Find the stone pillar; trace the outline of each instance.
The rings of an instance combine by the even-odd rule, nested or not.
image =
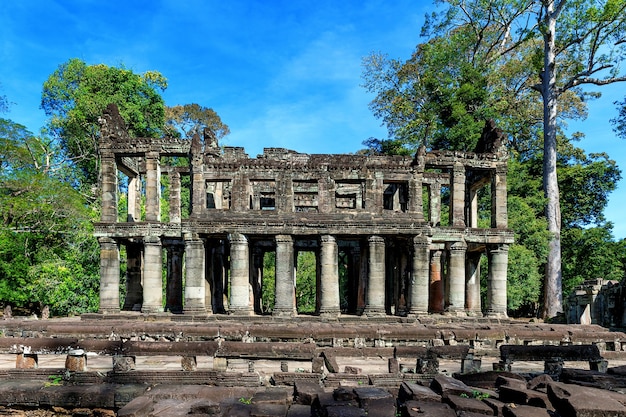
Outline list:
[[[161,194],[160,167],[159,152],[147,152],[146,157],[146,221],[150,222],[151,221],[160,222],[160,198]]]
[[[432,252],[430,259],[430,280],[429,303],[429,311],[435,313],[444,313],[444,288],[442,276],[441,257],[442,252],[439,249]]]
[[[467,255],[466,262],[466,287],[465,304],[467,312],[473,315],[481,315],[480,281],[480,268],[481,252],[474,252]]]
[[[246,236],[242,234],[235,233],[229,235],[230,245],[230,311],[235,314],[242,314],[249,315],[253,312],[250,300],[250,288],[249,253],[248,240]]]
[[[100,305],[99,312],[104,314],[109,313],[119,313],[120,309],[120,297],[119,293],[120,275],[120,257],[118,244],[113,238],[100,237],[98,239],[100,246]]]
[[[489,269],[488,274],[487,303],[487,315],[491,317],[507,317],[507,275],[508,255],[509,245],[502,244],[488,248]]]
[[[143,296],[142,313],[157,313],[163,311],[162,278],[162,245],[159,237],[149,236],[144,238],[144,268],[143,291]]]
[[[441,185],[439,181],[429,184],[429,220],[431,225],[436,226],[440,223],[441,219]]]
[[[410,287],[410,301],[409,314],[414,315],[428,314],[429,302],[429,271],[430,239],[425,236],[415,236],[413,239],[413,252],[412,267]]]
[[[205,300],[205,250],[204,243],[198,236],[188,233],[185,237],[185,283],[184,294],[185,298],[184,309],[184,314],[204,314],[207,312]]]
[[[464,311],[465,307],[465,258],[467,246],[464,242],[456,242],[449,246],[449,262],[448,266],[449,270],[449,284],[448,311],[454,313],[460,313]]]
[[[141,183],[140,179],[138,175],[128,178],[128,182],[127,186],[128,190],[128,198],[127,221],[132,222],[141,221]]]
[[[190,152],[191,154],[191,169],[190,173],[191,179],[191,213],[192,217],[199,217],[206,209],[206,186],[203,173],[203,157],[202,144],[199,135],[195,134],[192,139]],[[235,185],[235,179],[233,179],[233,185]]]
[[[379,236],[370,236],[368,240],[369,245],[368,270],[368,281],[366,297],[366,304],[364,314],[370,316],[385,315],[385,239]]]
[[[497,167],[492,179],[492,193],[491,191],[492,199],[492,228],[506,228],[508,223],[507,206],[507,167],[505,162]]]
[[[110,154],[101,156],[101,165],[100,169],[101,177],[101,221],[104,223],[113,223],[117,222],[118,216],[117,193],[118,186],[117,179],[117,167],[114,155]]]
[[[453,226],[465,226],[465,189],[466,177],[465,168],[461,163],[456,163],[453,168],[451,182],[451,199],[450,197],[451,205],[450,209],[451,219],[450,224]]]
[[[178,171],[172,170],[169,174],[170,181],[169,202],[169,221],[173,223],[181,223],[181,183],[180,174]]]
[[[295,294],[294,257],[293,240],[290,235],[278,235],[275,237],[276,243],[275,280],[275,303],[272,315],[279,315],[291,316],[296,315]]]
[[[129,311],[141,311],[141,306],[143,302],[143,287],[142,283],[143,265],[143,245],[136,243],[127,243],[126,246],[127,261],[126,276],[126,295],[123,307],[124,310]]]
[[[420,221],[424,221],[423,199],[422,180],[423,174],[421,173],[415,172],[410,180],[408,185],[409,189],[409,194],[408,211],[414,215],[415,220]]]
[[[166,310],[175,313],[180,313],[183,309],[183,277],[182,270],[183,266],[182,257],[183,251],[180,246],[175,245],[167,247],[167,268],[166,301]]]
[[[338,249],[336,240],[333,236],[327,235],[323,235],[321,239],[320,261],[321,265],[321,278],[320,282],[321,286],[320,297],[320,315],[325,316],[338,316],[340,312],[339,279],[338,266]]]
[[[469,211],[468,215],[469,219],[468,218],[469,223],[468,226],[472,228],[478,228],[478,189],[471,189],[469,192]]]

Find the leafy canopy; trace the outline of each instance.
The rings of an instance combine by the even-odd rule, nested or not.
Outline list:
[[[47,128],[50,134],[58,140],[66,154],[79,166],[88,184],[95,184],[97,177],[97,157],[96,152],[100,129],[98,121],[107,105],[112,102],[117,105],[131,136],[146,137],[158,137],[162,135],[165,122],[165,106],[159,91],[163,91],[167,86],[167,81],[160,73],[153,71],[137,74],[123,67],[110,67],[104,64],[88,65],[80,59],[73,58],[58,67],[43,84],[41,107],[50,118]]]

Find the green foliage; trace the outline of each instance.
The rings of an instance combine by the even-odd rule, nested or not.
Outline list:
[[[98,297],[98,245],[92,234],[91,222],[93,213],[86,205],[83,196],[72,187],[73,181],[72,167],[59,157],[59,150],[51,140],[34,136],[22,126],[6,119],[0,119],[0,208],[0,301],[20,307],[33,303],[49,305],[52,315],[76,314],[97,309]]]
[[[317,299],[316,290],[316,258],[314,252],[298,252],[297,262],[296,285],[296,293],[297,311],[300,313],[314,313],[316,310],[316,303]]]
[[[218,114],[211,108],[204,107],[194,103],[191,104],[181,105],[170,107],[166,107],[165,112],[167,121],[166,132],[167,136],[180,137],[182,132],[185,137],[190,138],[197,134],[202,135],[203,128],[208,128],[219,140],[230,133],[229,127],[222,122]]]
[[[116,103],[131,136],[148,137],[158,137],[162,135],[165,119],[165,106],[158,90],[164,90],[167,86],[165,78],[157,72],[149,71],[140,76],[125,68],[109,67],[103,64],[89,65],[77,58],[73,58],[64,63],[44,82],[41,105],[46,114],[51,117],[47,125],[48,130],[61,144],[68,157],[72,159],[81,170],[88,184],[95,184],[97,180],[97,161],[96,148],[100,130],[98,120],[109,103]]]
[[[275,302],[275,251],[265,253],[263,261],[263,278],[261,286],[261,311],[264,313],[271,313],[273,309]]]

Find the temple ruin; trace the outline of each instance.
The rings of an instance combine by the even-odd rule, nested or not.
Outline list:
[[[313,252],[316,260],[317,315],[333,318],[342,315],[382,316],[391,315],[412,317],[433,313],[506,317],[508,245],[513,242],[513,232],[507,229],[507,155],[496,130],[486,128],[476,152],[430,151],[421,148],[414,157],[386,156],[306,154],[279,148],[266,148],[263,154],[251,159],[241,147],[220,147],[210,132],[188,139],[130,137],[115,106],[110,105],[101,119],[100,160],[101,221],[94,226],[101,250],[100,314],[111,314],[126,310],[152,314],[164,312],[180,313],[194,317],[225,313],[246,316],[263,314],[261,307],[264,255],[275,253],[275,283],[273,316],[296,316],[297,252]],[[484,256],[488,270],[486,306],[481,305],[480,260]],[[120,291],[121,262],[125,264],[125,291]],[[488,208],[479,211],[479,200]]]

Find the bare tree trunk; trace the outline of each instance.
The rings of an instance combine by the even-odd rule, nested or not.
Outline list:
[[[545,270],[543,318],[551,318],[563,311],[562,290],[561,245],[561,224],[560,199],[556,165],[557,161],[557,145],[556,141],[557,123],[557,103],[558,93],[556,87],[555,36],[557,12],[555,13],[554,0],[543,0],[546,11],[544,34],[544,69],[542,83],[542,90],[544,109],[544,145],[543,168],[543,181],[544,193],[547,199],[546,214],[548,230],[551,234],[548,257]]]

